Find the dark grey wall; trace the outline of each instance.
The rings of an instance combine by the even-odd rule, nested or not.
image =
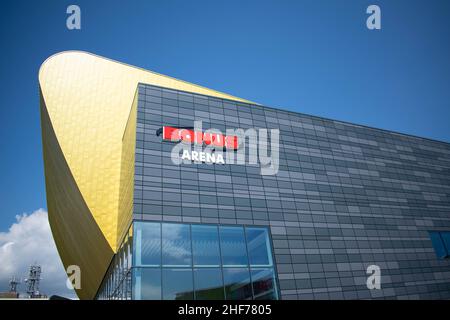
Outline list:
[[[159,88],[141,84],[139,90],[134,211],[134,219],[253,225],[270,225],[282,299],[420,298],[450,298],[450,261],[437,259],[428,234],[428,230],[450,230],[450,145],[444,143],[296,113]],[[163,126],[193,126],[193,120],[203,120],[203,129],[216,128],[224,132],[228,128],[278,128],[280,132],[280,172],[273,176],[261,176],[259,166],[221,165],[173,165],[170,159],[170,152],[174,144],[163,141],[154,133]],[[382,290],[368,290],[366,286],[366,267],[372,263],[380,266],[382,274]]]

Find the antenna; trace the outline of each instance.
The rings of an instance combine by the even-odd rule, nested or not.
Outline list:
[[[24,279],[27,284],[27,294],[28,294],[30,298],[38,298],[41,296],[39,290],[39,285],[41,278],[40,279],[41,271],[41,267],[42,266],[34,264],[36,265],[31,265],[29,271],[29,275],[28,279]]]

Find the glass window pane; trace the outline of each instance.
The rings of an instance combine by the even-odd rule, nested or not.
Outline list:
[[[221,268],[198,268],[194,270],[194,280],[196,295],[196,300],[224,300],[224,291],[222,277]]]
[[[449,256],[450,254],[450,232],[440,232],[440,235],[445,247],[446,251],[446,256]]]
[[[159,266],[161,263],[161,240],[160,223],[135,223],[136,229],[135,228],[136,234],[136,265],[153,266]]]
[[[224,277],[224,281],[226,297],[227,300],[233,300],[252,299],[252,291],[250,281],[249,271],[248,268],[223,268]]]
[[[133,299],[138,300],[161,300],[161,272],[160,268],[134,268],[133,275]]]
[[[193,262],[195,266],[220,266],[220,257],[218,235],[218,231],[216,226],[210,226],[192,225],[192,238],[193,258]]]
[[[162,239],[163,265],[168,266],[191,266],[191,253],[190,230],[190,225],[174,224],[162,224]]]
[[[439,232],[430,232],[430,237],[437,256],[439,258],[445,258],[447,255],[447,253],[440,235],[439,236]]]
[[[193,291],[193,286],[192,269],[179,268],[175,268],[171,269],[163,268],[163,300],[189,300],[194,298]]]
[[[263,228],[246,228],[247,244],[249,255],[250,264],[256,266],[272,266],[272,261],[271,252],[269,238],[267,229]]]
[[[262,269],[256,268],[258,269],[252,269],[251,273],[252,275],[252,281],[254,297],[255,300],[276,300],[277,296],[275,280],[274,273],[272,268],[266,268]]]
[[[230,266],[248,266],[248,261],[243,227],[219,227],[220,237],[220,242],[222,254],[222,261],[223,265]]]

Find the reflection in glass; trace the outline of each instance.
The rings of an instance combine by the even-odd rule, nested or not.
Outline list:
[[[162,224],[162,241],[163,266],[191,266],[191,253],[190,230],[190,225],[174,224]]]
[[[196,296],[194,297],[198,300],[224,300],[224,291],[221,270],[220,268],[198,268],[194,270],[194,280]]]
[[[223,268],[224,277],[224,281],[226,297],[227,300],[235,300],[252,299],[252,289],[251,289],[249,272],[248,268]]]
[[[223,265],[232,266],[248,266],[247,252],[246,247],[243,227],[219,227],[220,237],[220,242],[222,254],[222,261]]]
[[[163,268],[163,300],[190,300],[194,298],[193,291],[193,286],[192,269],[180,268]]]
[[[136,223],[136,265],[159,266],[161,263],[161,240],[160,223]]]
[[[263,228],[246,228],[247,244],[248,247],[250,264],[256,266],[271,266],[272,262],[271,253],[268,234],[267,229]]]
[[[133,299],[140,300],[161,300],[161,268],[135,268],[133,272],[134,272],[133,281]]]
[[[251,273],[252,277],[253,288],[254,298],[256,300],[277,300],[277,294],[275,288],[275,281],[273,269],[269,268],[258,268],[256,269],[252,269]]]
[[[193,260],[194,266],[220,266],[220,257],[218,235],[217,226],[210,226],[192,225],[192,238]]]

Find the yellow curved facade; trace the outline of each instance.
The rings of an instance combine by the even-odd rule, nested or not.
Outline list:
[[[196,85],[84,52],[76,51],[68,51],[53,55],[42,64],[39,74],[41,119],[48,213],[52,232],[61,258],[65,267],[69,265],[79,265],[81,270],[81,289],[76,290],[80,299],[93,299],[123,234],[128,227],[131,219],[133,192],[134,152],[136,117],[137,90],[138,82],[243,102],[251,102]]]

